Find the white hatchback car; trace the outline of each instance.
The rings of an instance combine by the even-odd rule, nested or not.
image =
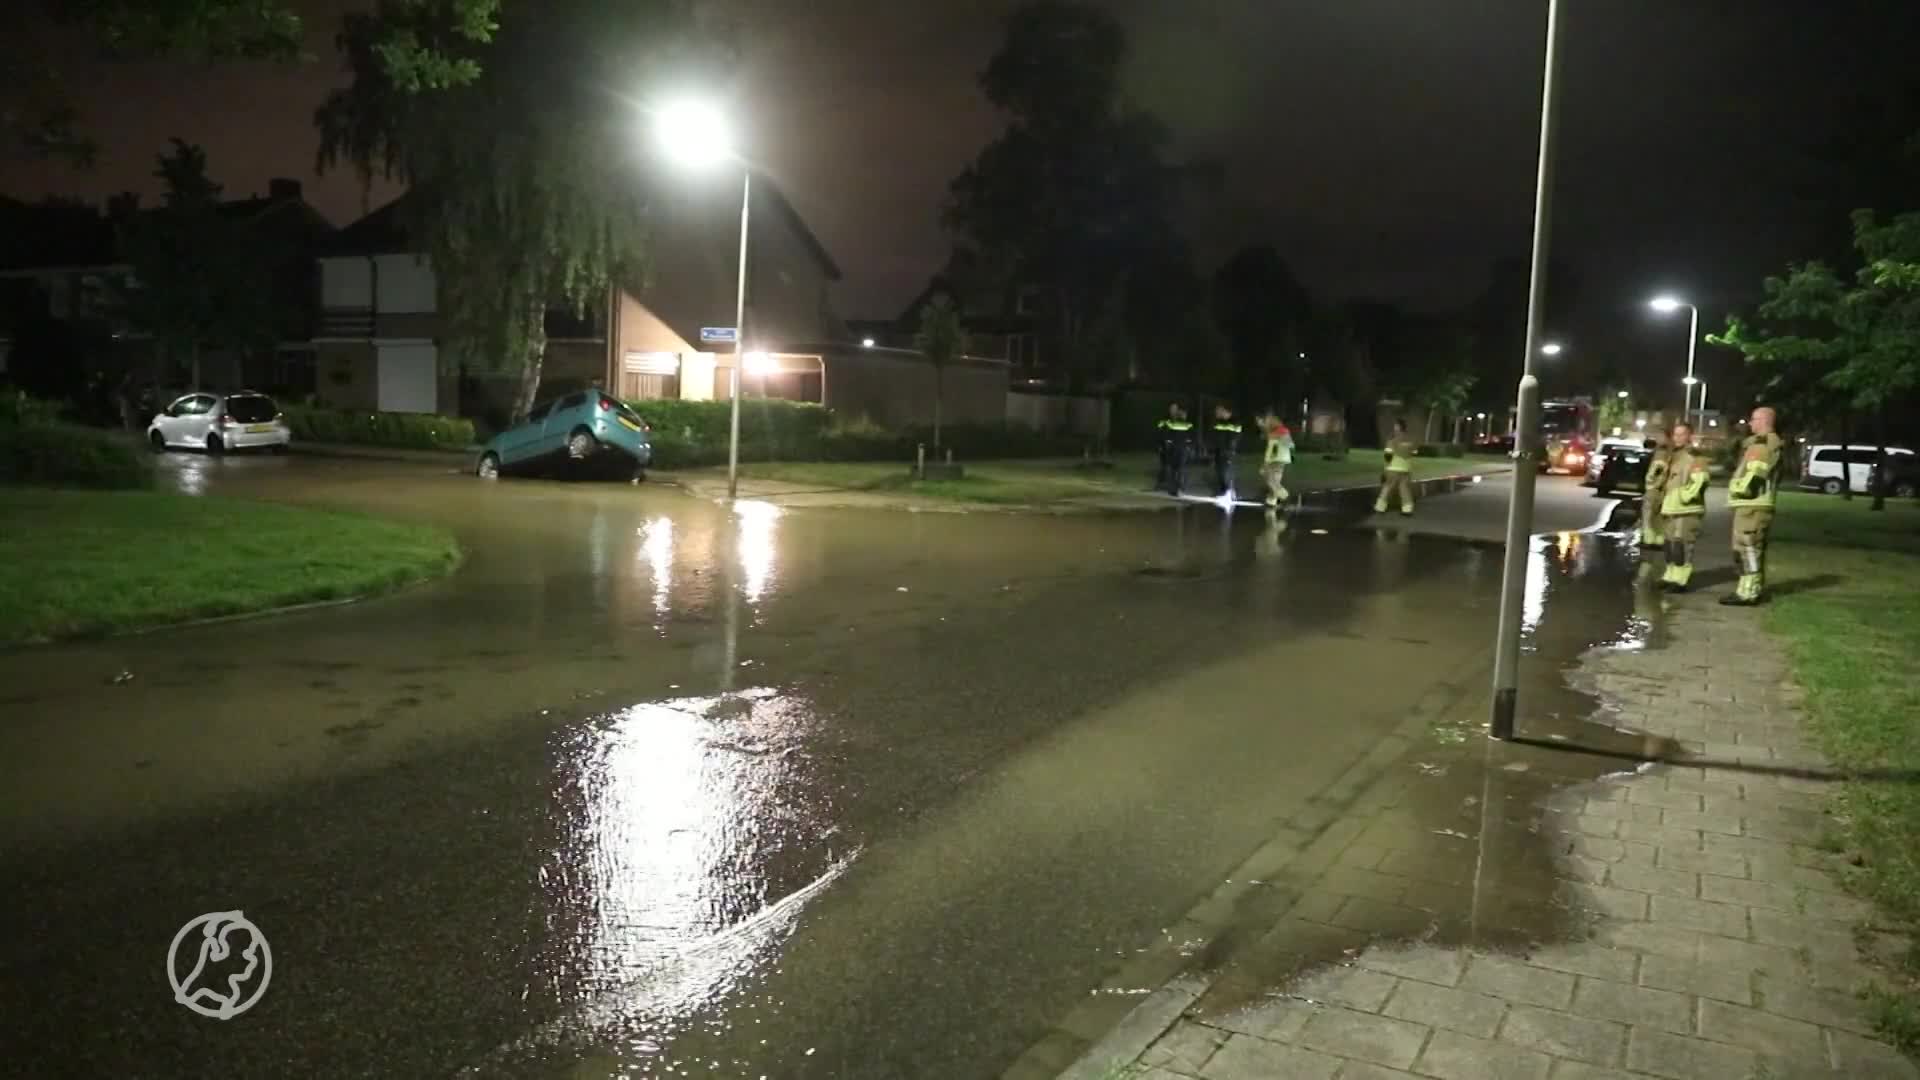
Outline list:
[[[212,454],[232,450],[261,448],[283,453],[290,441],[290,431],[275,401],[265,395],[245,390],[227,395],[194,392],[178,398],[150,421],[148,441],[156,452],[174,447],[204,449]]]

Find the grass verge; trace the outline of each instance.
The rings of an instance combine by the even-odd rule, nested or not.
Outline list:
[[[1913,675],[1920,657],[1920,504],[1890,501],[1882,514],[1869,511],[1869,500],[1783,494],[1769,559],[1769,583],[1777,592],[1766,625],[1787,642],[1796,680],[1806,689],[1808,725],[1819,748],[1844,770],[1874,769],[1891,778],[1846,781],[1836,798],[1843,844],[1860,866],[1852,884],[1877,904],[1893,928],[1920,939],[1920,680]],[[1875,988],[1868,996],[1883,1033],[1910,1055],[1920,1055],[1920,954],[1909,954],[1889,985]]]
[[[1112,469],[1085,469],[1074,459],[998,460],[966,463],[962,480],[912,481],[901,462],[810,462],[742,464],[743,476],[828,490],[894,494],[988,504],[1040,505],[1148,492],[1155,476],[1155,461],[1151,454],[1117,455]],[[1285,481],[1290,490],[1300,492],[1376,483],[1382,468],[1377,452],[1357,450],[1344,459],[1330,461],[1317,456],[1304,456],[1288,468]],[[1506,467],[1498,457],[1441,457],[1416,460],[1416,477],[1497,471]],[[1242,455],[1238,465],[1238,483],[1243,494],[1258,492],[1258,454]],[[1198,463],[1188,469],[1189,490],[1211,492],[1211,467]]]
[[[235,499],[201,498],[152,492],[97,492],[0,488],[0,618],[0,646],[117,632],[163,624],[376,593],[451,572],[460,556],[452,535],[438,529],[351,514]]]

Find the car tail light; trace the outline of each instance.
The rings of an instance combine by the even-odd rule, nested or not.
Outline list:
[[[234,427],[236,423],[230,415],[224,413],[219,416],[218,423],[220,427]]]
[[[599,399],[599,408],[604,411],[616,411],[617,407],[617,403],[607,396],[602,395]]]

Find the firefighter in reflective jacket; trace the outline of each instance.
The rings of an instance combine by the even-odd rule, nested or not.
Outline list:
[[[1752,411],[1749,420],[1751,434],[1742,442],[1729,488],[1728,503],[1733,512],[1732,545],[1739,576],[1734,594],[1722,598],[1723,605],[1750,606],[1764,602],[1764,569],[1766,549],[1781,469],[1783,442],[1775,432],[1776,415],[1773,409],[1762,406]]]
[[[1285,469],[1293,461],[1294,441],[1288,426],[1270,409],[1259,421],[1266,438],[1261,471],[1265,492],[1265,505],[1270,509],[1279,507],[1289,496],[1283,484]]]
[[[1662,588],[1674,592],[1686,592],[1693,572],[1692,553],[1700,534],[1705,511],[1709,473],[1709,459],[1692,445],[1692,430],[1687,424],[1676,424],[1672,430],[1668,472],[1661,508],[1665,528],[1667,565],[1660,582]]]
[[[1159,471],[1155,486],[1175,496],[1180,495],[1184,482],[1184,476],[1190,452],[1193,426],[1182,406],[1176,402],[1169,406],[1168,415],[1157,422],[1156,429],[1159,434]]]
[[[1235,494],[1235,463],[1242,427],[1233,417],[1231,408],[1225,402],[1216,406],[1215,417],[1210,427],[1209,442],[1213,457],[1213,465],[1217,496],[1231,499]]]
[[[1392,436],[1384,449],[1385,462],[1381,486],[1373,508],[1376,513],[1386,513],[1391,499],[1397,496],[1401,514],[1412,515],[1414,501],[1411,475],[1417,446],[1409,436],[1405,420],[1395,420]]]
[[[1651,451],[1644,479],[1638,540],[1641,549],[1651,550],[1663,547],[1666,541],[1661,512],[1661,508],[1671,464],[1671,447],[1649,438],[1645,445]]]

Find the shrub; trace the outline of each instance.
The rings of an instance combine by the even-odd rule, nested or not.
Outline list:
[[[123,435],[65,424],[31,420],[22,424],[0,420],[0,483],[99,489],[130,489],[144,487],[151,483],[151,464],[144,449]]]
[[[463,450],[475,444],[475,433],[473,421],[429,414],[357,411],[304,406],[283,406],[285,418],[296,440],[404,448]]]
[[[1466,449],[1464,445],[1456,443],[1428,443],[1419,445],[1418,454],[1423,457],[1459,457],[1465,455]]]
[[[15,390],[8,392],[0,392],[0,425],[18,425],[30,423],[52,423],[60,420],[63,410],[58,404],[29,396],[24,391]]]

